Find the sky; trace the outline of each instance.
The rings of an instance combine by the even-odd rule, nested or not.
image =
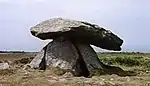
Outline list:
[[[123,46],[122,47],[122,51],[127,51],[146,52],[150,52],[150,28],[149,30],[150,24],[150,0],[0,0],[0,50],[13,50],[34,51],[38,51],[50,41],[51,40],[43,41],[34,37],[30,34],[30,27],[31,27],[43,21],[51,18],[60,17],[77,20],[81,20],[96,24],[110,30],[114,33],[116,34],[124,40]],[[95,51],[103,51],[102,49],[94,47]]]

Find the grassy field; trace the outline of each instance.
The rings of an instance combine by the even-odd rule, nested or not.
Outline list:
[[[110,65],[118,66],[127,71],[132,71],[136,73],[136,75],[132,76],[126,76],[122,77],[114,74],[110,75],[93,76],[92,78],[78,77],[73,77],[71,74],[67,73],[61,76],[57,76],[60,74],[56,74],[57,72],[57,70],[53,69],[48,69],[45,71],[36,70],[32,69],[26,69],[24,65],[28,63],[32,60],[35,55],[35,53],[1,53],[0,56],[0,62],[8,62],[11,67],[9,68],[11,69],[4,70],[0,70],[0,86],[150,86],[150,54],[148,53],[125,53],[121,52],[123,53],[98,53],[99,59],[103,62]],[[58,72],[61,73],[61,71]]]

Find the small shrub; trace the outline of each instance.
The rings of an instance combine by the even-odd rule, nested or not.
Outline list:
[[[114,62],[120,65],[131,66],[139,66],[140,64],[140,62],[134,58],[130,57],[126,57],[122,58],[120,57],[118,57],[114,59]]]
[[[28,58],[22,58],[20,61],[20,63],[25,64],[29,63],[30,61],[30,59]]]
[[[0,70],[0,75],[11,75],[16,73],[17,72],[13,69],[3,69],[5,70]]]
[[[119,64],[117,65],[131,66],[139,66],[140,64],[140,59],[144,59],[141,57],[136,57],[138,58],[130,56],[126,55],[128,56],[123,55],[121,56],[122,55],[118,56],[117,55],[109,56],[107,58],[107,54],[106,57],[101,57],[100,59],[101,61],[110,65],[114,65]]]
[[[150,70],[150,58],[148,59],[143,59],[140,61],[140,65],[144,67],[146,69]]]
[[[107,53],[108,54],[105,53],[103,54],[98,54],[99,57],[101,61],[109,65],[118,65],[131,67],[129,66],[133,67],[134,66],[138,66],[142,67],[147,70],[150,70],[150,55],[149,54],[137,53],[130,53],[132,54],[126,53],[115,54]]]
[[[25,64],[30,63],[32,59],[30,58],[23,58],[19,60],[15,60],[14,63],[17,64]]]
[[[35,58],[32,56],[28,59],[33,60]]]

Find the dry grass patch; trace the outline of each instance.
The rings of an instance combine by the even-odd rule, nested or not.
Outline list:
[[[9,75],[15,74],[16,72],[16,70],[12,69],[3,69],[5,70],[0,70],[0,76]]]

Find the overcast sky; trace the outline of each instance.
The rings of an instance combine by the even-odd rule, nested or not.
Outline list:
[[[116,34],[121,37],[124,41],[124,43],[122,47],[124,52],[125,51],[145,51],[150,52],[150,28],[149,30],[150,24],[150,0],[0,0],[0,50],[15,50],[34,51],[38,51],[47,43],[44,41],[42,41],[34,37],[30,34],[30,27],[35,25],[40,22],[46,20],[50,18],[59,17],[70,18],[68,19],[82,20],[97,24],[104,27],[109,29]],[[97,47],[96,51],[100,50]]]

